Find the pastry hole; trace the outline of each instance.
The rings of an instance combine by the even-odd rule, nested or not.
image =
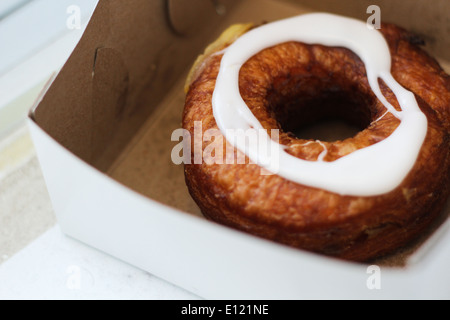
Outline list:
[[[313,124],[303,127],[292,133],[296,138],[308,140],[318,140],[326,142],[330,142],[348,139],[353,137],[357,135],[363,129],[359,127],[348,123],[342,120],[336,119],[324,119]]]
[[[357,88],[350,85],[340,85],[335,83],[343,83],[342,80],[329,79],[301,76],[281,81],[277,79],[267,98],[269,110],[278,123],[281,131],[300,139],[333,142],[353,137],[368,127],[373,120],[376,100],[375,96],[359,92]]]

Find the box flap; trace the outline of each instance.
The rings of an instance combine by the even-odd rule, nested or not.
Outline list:
[[[102,171],[106,171],[112,162],[182,73],[213,36],[212,31],[222,18],[210,1],[189,1],[189,10],[186,9],[186,2],[174,0],[160,1],[134,0],[127,1],[113,0],[100,0],[98,5],[83,37],[66,64],[34,112],[34,119],[38,125],[73,153]],[[231,8],[235,0],[225,0],[220,3]],[[179,28],[188,28],[182,35]],[[188,14],[182,15],[185,10]]]

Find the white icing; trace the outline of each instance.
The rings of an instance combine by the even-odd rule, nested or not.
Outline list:
[[[391,75],[391,58],[388,46],[382,34],[376,30],[369,29],[366,24],[358,20],[322,13],[313,13],[299,16],[264,25],[248,32],[236,40],[226,51],[223,57],[212,100],[214,116],[220,130],[227,140],[249,157],[251,161],[284,178],[301,184],[326,190],[343,195],[364,196],[372,196],[387,193],[398,187],[414,166],[427,132],[427,118],[421,111],[413,94],[402,87]],[[295,41],[311,44],[345,47],[357,54],[365,64],[368,81],[373,91],[389,112],[401,121],[398,127],[389,137],[378,143],[356,151],[333,162],[303,160],[286,153],[285,147],[270,139],[269,135],[258,134],[258,139],[264,140],[246,144],[234,140],[232,136],[227,136],[227,132],[240,129],[247,130],[263,130],[262,126],[242,99],[239,90],[239,72],[243,64],[254,55],[267,48],[289,41]],[[402,108],[398,112],[383,96],[378,83],[380,77],[393,92]],[[268,158],[257,149],[261,143],[267,143],[272,153]]]
[[[318,140],[316,142],[322,146],[324,150],[323,151],[321,154],[319,154],[317,161],[324,161],[324,159],[327,155],[328,154],[328,150],[325,144]]]

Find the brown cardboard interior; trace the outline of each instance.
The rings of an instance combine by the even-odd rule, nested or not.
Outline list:
[[[199,6],[206,1],[197,1],[191,2],[200,8],[196,15],[187,16],[184,26],[202,24],[208,28],[194,28],[194,36],[184,36],[175,31],[179,27],[171,21],[179,16],[179,10],[184,10],[189,2],[172,0],[168,1],[150,1],[146,0],[120,1],[111,1],[100,1],[87,30],[81,41],[34,113],[33,117],[40,126],[63,145],[79,157],[102,171],[106,171],[117,156],[167,93],[190,62],[194,60],[210,35],[210,31],[216,27],[222,18],[216,14],[214,6]],[[237,0],[226,0],[230,7]]]
[[[301,0],[302,4],[319,11],[327,11],[345,15],[364,20],[368,18],[367,8],[372,5],[379,5],[381,12],[381,17],[383,21],[395,23],[419,35],[426,41],[428,50],[437,56],[450,61],[450,37],[447,36],[450,32],[449,16],[450,8],[450,2],[446,0],[435,0],[431,1],[423,0],[349,0],[329,1]],[[286,0],[292,3],[298,3],[298,0]]]
[[[199,210],[188,194],[184,181],[183,167],[174,165],[171,160],[171,152],[176,143],[171,141],[171,133],[180,126],[184,100],[183,86],[187,71],[197,55],[228,25],[239,22],[257,22],[270,21],[309,11],[300,0],[275,1],[271,0],[223,0],[219,3],[208,0],[189,1],[190,5],[186,7],[187,1],[177,0],[158,1],[140,0],[126,1],[110,0],[101,1],[82,40],[32,116],[36,123],[66,148],[91,165],[137,192],[191,214],[202,216]],[[405,258],[416,248],[416,244],[382,261],[386,265],[403,265]],[[351,5],[358,1],[344,1],[339,13],[356,13]],[[368,18],[365,6],[359,14],[360,19]],[[429,50],[440,52],[436,45]],[[330,4],[334,8],[333,1],[322,1]],[[389,5],[391,13],[396,8]],[[312,6],[312,1],[304,1]]]

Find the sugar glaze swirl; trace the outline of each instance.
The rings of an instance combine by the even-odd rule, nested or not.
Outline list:
[[[363,196],[374,196],[387,193],[399,186],[414,166],[427,133],[427,119],[420,109],[413,93],[403,88],[391,75],[391,57],[387,43],[380,32],[368,28],[364,22],[353,19],[325,13],[313,13],[299,16],[264,25],[247,32],[228,47],[223,56],[212,99],[213,113],[218,127],[227,140],[235,147],[245,153],[253,162],[286,179],[300,184],[322,189],[342,195]],[[261,135],[262,125],[252,113],[241,97],[239,90],[239,71],[245,62],[260,51],[278,44],[291,41],[349,48],[359,56],[365,65],[367,76],[371,89],[387,110],[400,120],[400,125],[389,137],[371,146],[361,149],[332,162],[302,160],[285,152],[285,147],[270,139],[269,134]],[[246,141],[236,140],[229,134],[235,130],[259,130],[258,139],[248,144]],[[382,94],[378,81],[382,79],[395,95],[402,110],[398,112]],[[261,152],[259,147],[265,143],[271,153],[268,155]]]

